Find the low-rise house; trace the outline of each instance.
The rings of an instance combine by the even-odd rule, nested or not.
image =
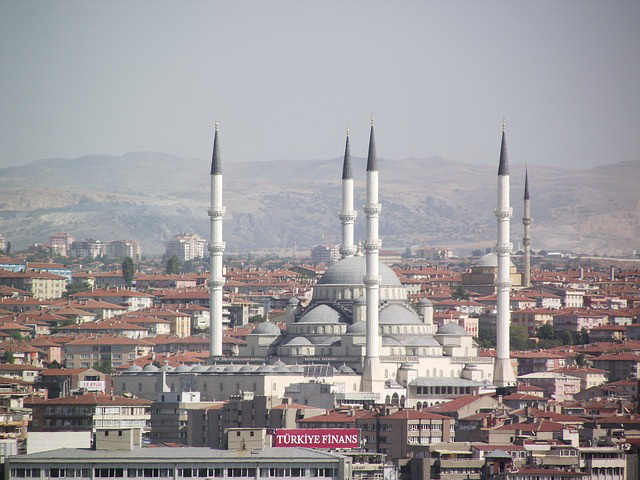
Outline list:
[[[626,379],[631,377],[638,378],[640,369],[640,355],[633,353],[618,353],[614,354],[604,355],[594,358],[592,361],[594,368],[609,371],[609,380],[613,382]]]
[[[38,366],[26,364],[14,364],[4,363],[0,365],[0,376],[2,376],[22,380],[26,382],[33,383],[39,373],[43,368]]]
[[[606,383],[608,378],[608,371],[585,366],[572,365],[552,370],[553,372],[560,373],[580,378],[581,379],[580,388],[581,391],[596,386]]]
[[[67,279],[62,276],[45,272],[28,271],[14,272],[4,270],[0,270],[0,284],[11,287],[17,288],[31,292],[35,299],[46,300],[61,298],[66,290]]]
[[[153,350],[153,344],[141,339],[131,339],[127,337],[119,336],[106,335],[95,338],[84,338],[66,343],[63,348],[66,368],[89,368],[95,365],[104,365],[108,364],[114,368],[122,366],[129,363],[139,357],[149,355]]]
[[[518,376],[518,380],[528,384],[537,386],[544,389],[545,397],[553,399],[556,401],[561,402],[568,400],[572,400],[575,394],[577,394],[580,390],[581,379],[577,377],[568,375],[562,373],[548,372],[537,372]]]
[[[70,396],[44,400],[33,396],[28,402],[32,410],[32,420],[29,428],[35,431],[79,431],[88,430],[94,432],[101,429],[115,430],[122,429],[137,429],[146,431],[150,416],[150,406],[151,402],[141,399],[121,397],[97,393],[86,393],[86,394]]]
[[[103,373],[92,368],[65,369],[59,368],[49,368],[41,371],[34,382],[34,387],[38,389],[47,389],[47,398],[57,398],[67,396],[71,394],[83,391],[105,393],[109,391],[110,383],[108,376]]]
[[[566,366],[566,356],[561,354],[557,354],[546,351],[535,351],[533,352],[515,352],[511,353],[511,358],[517,359],[518,365],[518,375],[524,375],[532,373],[551,371]]]

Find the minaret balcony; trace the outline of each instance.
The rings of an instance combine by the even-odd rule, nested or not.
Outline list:
[[[218,288],[222,288],[224,286],[225,282],[224,278],[220,279],[213,279],[208,281],[207,283],[208,287],[214,289]]]
[[[381,281],[382,281],[382,277],[378,275],[365,275],[363,278],[363,282],[367,287],[380,285]]]
[[[366,252],[374,252],[379,251],[382,245],[382,241],[379,239],[375,240],[366,240],[364,243],[364,248]]]
[[[224,252],[225,248],[225,242],[213,242],[209,244],[208,249],[211,254],[220,254]]]
[[[529,238],[523,238],[522,242],[523,244],[523,246],[528,247],[531,245],[531,239]]]
[[[214,219],[221,218],[225,215],[226,211],[226,207],[212,207],[208,208],[208,215]]]
[[[510,218],[513,214],[513,208],[507,207],[499,207],[494,210],[495,214],[495,216],[499,219],[506,219]]]
[[[357,212],[353,211],[348,211],[344,212],[341,212],[339,216],[340,220],[343,222],[353,223],[356,220],[357,216]]]
[[[494,252],[498,255],[506,255],[511,253],[513,249],[513,244],[511,243],[506,243],[502,244],[497,244],[494,248]]]
[[[352,247],[340,247],[339,251],[342,256],[345,257],[350,256],[354,256],[356,252],[356,250],[355,246],[350,246]]]
[[[377,204],[368,204],[364,205],[363,209],[366,215],[369,216],[376,216],[380,214],[382,209],[382,205],[379,203],[375,203]]]
[[[532,219],[530,218],[522,218],[522,222],[524,226],[528,226],[531,225],[532,221]]]
[[[509,289],[512,285],[512,284],[511,280],[499,280],[501,281],[496,281],[495,284],[498,289]]]

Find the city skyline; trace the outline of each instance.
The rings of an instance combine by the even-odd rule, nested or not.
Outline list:
[[[618,2],[613,6],[596,1],[524,4],[496,1],[474,4],[466,2],[406,2],[401,8],[380,2],[279,2],[267,5],[256,2],[196,2],[185,5],[172,2],[54,2],[3,2],[0,6],[0,51],[7,73],[0,80],[1,105],[4,113],[0,132],[0,168],[46,158],[75,158],[87,154],[120,155],[129,151],[158,151],[190,158],[209,158],[214,120],[219,118],[226,162],[262,160],[334,158],[342,151],[344,127],[351,125],[353,156],[364,157],[369,115],[374,112],[381,139],[378,155],[382,158],[432,157],[486,165],[493,163],[496,148],[495,133],[505,116],[515,162],[583,168],[621,161],[638,160],[640,119],[640,66],[636,53],[640,35],[635,27],[640,16],[638,2]]]

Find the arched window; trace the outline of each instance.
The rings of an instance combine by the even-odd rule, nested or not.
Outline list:
[[[385,379],[389,378],[388,375],[388,369],[385,369],[384,373],[385,377]]]
[[[433,377],[437,377],[437,371],[435,367],[433,369]]]
[[[389,405],[391,402],[390,396],[388,394],[385,399],[385,404]]]
[[[395,406],[398,406],[399,404],[399,397],[397,393],[394,393],[392,396],[391,404]]]
[[[405,397],[403,394],[400,398],[400,406],[403,407],[405,406]]]

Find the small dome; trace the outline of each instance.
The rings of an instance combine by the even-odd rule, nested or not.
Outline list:
[[[497,268],[498,260],[497,254],[494,252],[486,254],[479,259],[475,266],[484,267],[492,267]],[[510,265],[511,267],[515,266],[511,260]]]
[[[224,368],[224,372],[236,373],[239,372],[241,367],[239,365],[235,365],[231,364],[233,365],[229,365]]]
[[[423,323],[417,315],[400,304],[389,304],[380,311],[379,318],[379,325],[387,325],[391,324],[396,325],[423,325]]]
[[[288,305],[298,305],[300,303],[299,299],[295,297],[291,297],[288,301]]]
[[[254,335],[281,335],[281,331],[279,327],[273,323],[269,321],[264,321],[255,327],[251,334]]]
[[[287,366],[287,364],[281,360],[280,359],[273,363],[275,364],[272,365],[277,366]]]
[[[286,346],[307,346],[312,345],[310,341],[307,338],[298,336],[299,337],[295,337],[288,342],[287,342]]]
[[[192,367],[191,371],[194,372],[200,373],[209,371],[208,370],[208,367],[205,365],[196,365]]]
[[[251,365],[244,365],[240,368],[239,372],[243,373],[247,373],[252,372],[256,370],[256,367]]]
[[[127,372],[139,372],[143,370],[139,365],[133,364],[127,368],[126,371]]]
[[[191,368],[193,367],[182,364],[178,366],[177,366],[175,370],[175,372],[189,372],[193,369]]]
[[[170,372],[174,371],[174,367],[168,365],[164,365],[158,369],[162,372]]]
[[[433,304],[430,300],[426,298],[422,298],[419,302],[418,305],[421,306],[433,306]]]
[[[159,370],[156,366],[152,364],[147,364],[143,369],[144,372],[156,372]]]
[[[297,364],[289,367],[289,372],[294,373],[301,374],[299,373],[304,373],[304,367],[301,365],[297,365]]]
[[[303,315],[300,319],[298,323],[330,324],[334,324],[339,323],[343,320],[338,312],[329,306],[324,304],[315,307]]]
[[[274,372],[275,369],[276,368],[270,365],[260,365],[255,371],[259,373],[270,373]]]
[[[360,296],[356,297],[353,302],[355,305],[366,305],[366,300],[364,297]]]
[[[348,334],[366,334],[366,323],[362,321],[358,321],[348,326],[346,332]]]
[[[224,371],[224,367],[220,365],[212,365],[208,367],[208,372],[211,372],[216,373]]]
[[[395,335],[393,336],[401,345],[412,346],[437,347],[441,347],[441,344],[430,335]]]
[[[308,338],[311,343],[315,345],[339,345],[341,340],[340,336],[330,335],[315,335]]]
[[[448,322],[438,329],[436,335],[444,335],[465,336],[470,336],[465,329],[454,322]]]
[[[366,273],[366,257],[360,256],[355,256],[342,259],[328,268],[317,283],[319,285],[353,285],[364,286],[363,278]],[[381,285],[386,286],[401,286],[401,282],[391,268],[380,261],[379,266],[379,274],[382,278]]]
[[[289,367],[284,364],[280,365],[276,365],[273,369],[273,372],[278,373],[289,373],[290,371]]]
[[[382,346],[401,346],[402,344],[392,337],[387,336],[383,336],[382,339]]]
[[[343,366],[338,367],[337,371],[343,374],[355,374],[355,371],[350,367],[346,365],[341,365]]]

